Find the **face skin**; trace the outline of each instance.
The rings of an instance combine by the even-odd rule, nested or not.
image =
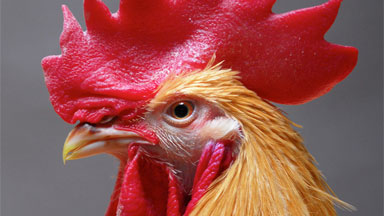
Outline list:
[[[155,105],[149,108],[142,118],[146,124],[149,131],[153,131],[156,135],[158,139],[158,143],[151,143],[143,137],[133,132],[120,130],[114,128],[114,123],[120,121],[115,118],[107,118],[98,125],[84,124],[79,126],[68,136],[63,153],[64,160],[77,159],[103,153],[111,154],[123,161],[127,160],[127,147],[133,144],[141,146],[140,150],[150,158],[161,163],[165,163],[178,178],[185,192],[189,193],[191,190],[197,165],[200,157],[204,149],[209,142],[221,139],[237,139],[239,136],[239,126],[237,122],[224,114],[224,112],[212,104],[200,98],[183,96],[173,96],[168,98],[163,102]]]
[[[159,139],[159,144],[155,146],[144,146],[144,150],[148,152],[149,155],[157,160],[163,161],[169,164],[172,169],[182,181],[185,191],[190,191],[193,183],[193,179],[198,161],[206,144],[214,138],[206,133],[218,129],[211,128],[210,123],[219,121],[223,122],[229,120],[222,111],[210,103],[202,99],[179,96],[171,98],[165,103],[158,106],[151,112],[148,112],[145,118],[149,123],[151,130],[155,131]],[[177,118],[176,113],[178,108],[185,108],[188,107],[190,112],[185,118]],[[236,122],[233,121],[237,126]],[[185,111],[186,109],[181,110]]]

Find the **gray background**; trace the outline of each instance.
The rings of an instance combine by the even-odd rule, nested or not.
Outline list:
[[[51,107],[43,79],[40,63],[42,57],[53,54],[59,54],[59,35],[62,29],[61,4],[67,4],[84,27],[82,1],[56,0],[3,0],[1,4],[1,119],[1,215],[8,216],[28,215],[32,216],[53,215],[103,215],[109,201],[118,164],[113,158],[104,155],[62,164],[61,153],[63,143],[72,126],[67,124],[58,117]],[[381,0],[364,1],[360,0],[344,0],[338,18],[325,38],[331,42],[356,46],[360,52],[358,64],[350,76],[326,95],[310,103],[299,106],[281,106],[292,120],[304,126],[300,131],[310,152],[314,155],[328,182],[340,198],[356,206],[357,212],[339,211],[339,215],[383,216],[382,177],[382,140],[383,125],[382,56],[382,10],[383,6]],[[326,0],[279,0],[274,8],[274,12],[281,12],[322,3]],[[104,0],[113,11],[117,10],[118,0]]]

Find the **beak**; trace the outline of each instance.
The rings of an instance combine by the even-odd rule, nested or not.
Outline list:
[[[118,130],[112,127],[98,127],[88,124],[82,124],[75,127],[69,134],[64,144],[63,151],[63,159],[64,165],[67,160],[74,160],[88,157],[96,155],[103,153],[111,154],[119,158],[127,154],[127,149],[129,145],[133,143],[140,144],[145,144],[154,145],[136,133],[130,131]]]

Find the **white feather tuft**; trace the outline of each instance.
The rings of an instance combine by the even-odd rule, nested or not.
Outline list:
[[[200,135],[205,138],[216,140],[223,139],[230,139],[232,140],[239,136],[240,132],[240,127],[239,123],[235,120],[227,117],[218,117],[206,123],[201,129]]]

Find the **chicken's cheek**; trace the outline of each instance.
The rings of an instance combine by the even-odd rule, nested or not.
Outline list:
[[[182,189],[178,179],[166,164],[155,161],[140,151],[140,147],[136,146],[132,147],[129,151],[130,159],[124,169],[124,173],[121,173],[121,181],[117,183],[114,193],[111,198],[111,203],[106,215],[109,216],[116,215],[125,216],[129,215],[136,216],[161,216],[165,215],[172,216],[188,215],[201,197],[203,196],[209,186],[230,164],[233,160],[231,149],[227,142],[213,142],[208,144],[200,158],[194,180],[191,199],[187,204],[188,195]]]

